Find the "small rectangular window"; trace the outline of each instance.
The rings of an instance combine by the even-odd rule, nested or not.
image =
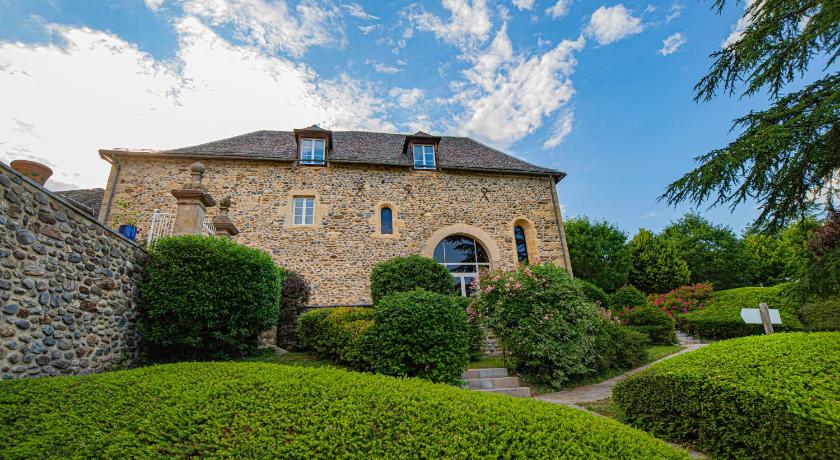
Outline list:
[[[293,225],[312,225],[314,222],[314,197],[295,197],[293,204]]]
[[[435,169],[435,158],[434,145],[424,144],[415,144],[413,147],[413,153],[414,167],[417,169]]]
[[[305,138],[301,140],[300,155],[300,163],[308,165],[323,165],[325,160],[325,139],[309,139]]]

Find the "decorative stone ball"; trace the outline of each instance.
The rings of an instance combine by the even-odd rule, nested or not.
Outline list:
[[[204,173],[206,169],[202,162],[196,162],[192,164],[190,168],[193,173],[203,174]]]

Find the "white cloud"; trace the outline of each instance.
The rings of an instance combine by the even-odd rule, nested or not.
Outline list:
[[[374,15],[367,13],[361,5],[357,3],[349,3],[347,4],[342,4],[342,7],[346,9],[350,15],[359,19],[370,20],[376,20],[381,19]]]
[[[395,87],[389,90],[389,95],[397,100],[399,106],[403,108],[408,108],[412,106],[425,95],[422,90],[418,88],[409,88],[411,89]]]
[[[668,23],[680,17],[683,9],[684,9],[684,5],[675,2],[671,6],[668,14],[665,19],[665,22]]]
[[[472,59],[474,66],[464,72],[465,76],[472,82],[479,85],[486,90],[491,90],[497,75],[497,70],[499,66],[511,60],[513,56],[513,48],[509,37],[508,37],[506,25],[503,25],[492,42],[488,50]]]
[[[97,149],[110,147],[169,148],[190,145],[262,129],[287,129],[315,124],[335,129],[360,129],[393,131],[394,125],[384,120],[387,103],[375,97],[372,88],[345,75],[323,81],[310,67],[266,54],[258,48],[234,45],[219,36],[197,18],[187,17],[175,21],[175,30],[179,39],[176,56],[170,61],[158,60],[117,36],[88,28],[49,25],[49,31],[56,40],[48,44],[27,44],[0,41],[0,149],[0,159],[7,161],[21,157],[40,157],[55,165],[56,180],[85,187],[103,187],[107,174],[107,165],[97,155]]]
[[[536,0],[512,0],[513,5],[520,10],[530,10],[534,7],[535,1]]]
[[[366,25],[362,26],[358,26],[358,28],[363,35],[367,35],[371,33],[374,30],[378,28],[378,26],[376,25]]]
[[[542,54],[529,57],[516,57],[502,66],[489,89],[481,87],[463,87],[458,99],[467,111],[460,119],[460,131],[500,147],[505,148],[541,127],[543,117],[549,116],[569,102],[575,92],[570,77],[576,65],[574,54],[585,46],[585,39],[581,37],[576,40],[564,40],[554,48]]]
[[[547,149],[558,146],[572,130],[574,119],[574,114],[570,110],[557,117],[552,134],[543,144],[543,148]]]
[[[145,3],[148,9],[154,12],[157,12],[162,6],[165,0],[144,0]]]
[[[683,45],[688,41],[683,34],[678,32],[671,35],[664,39],[662,48],[658,50],[658,54],[665,56],[672,54],[675,52]]]
[[[423,11],[417,11],[413,8],[408,14],[408,18],[418,29],[433,32],[437,38],[463,49],[471,49],[483,42],[488,36],[492,25],[489,11],[486,4],[486,0],[442,0],[443,7],[450,11],[450,18],[446,22],[433,14]]]
[[[556,19],[565,16],[569,11],[569,7],[573,0],[557,0],[555,4],[545,10],[546,14]]]
[[[402,71],[402,69],[382,63],[369,61],[367,62],[373,65],[374,70],[378,73],[387,74],[393,74],[398,73]]]
[[[622,3],[608,8],[601,6],[593,13],[585,30],[586,35],[593,38],[600,44],[605,45],[618,41],[628,36],[638,33],[642,31],[641,19],[632,15]]]
[[[232,25],[236,32],[237,38],[271,52],[283,51],[294,56],[301,56],[309,47],[326,45],[343,47],[346,41],[343,26],[340,22],[341,11],[337,6],[323,7],[311,0],[305,0],[296,6],[294,15],[283,0],[270,1],[262,0],[214,0],[209,2],[201,0],[179,0],[186,14],[197,17],[209,22],[212,26]]]
[[[749,13],[749,10],[756,0],[746,0],[745,5],[745,12],[738,20],[725,40],[721,43],[721,47],[724,48],[734,44],[740,40],[743,34],[749,26],[753,23],[754,19],[753,15]]]

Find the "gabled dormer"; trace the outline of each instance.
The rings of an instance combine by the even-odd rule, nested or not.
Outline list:
[[[421,131],[409,136],[406,136],[403,153],[411,157],[414,168],[420,170],[435,170],[438,166],[438,156],[440,137],[430,135]]]
[[[298,164],[305,165],[323,166],[327,164],[329,153],[332,148],[332,132],[315,125],[313,125],[307,128],[294,130],[298,153]]]

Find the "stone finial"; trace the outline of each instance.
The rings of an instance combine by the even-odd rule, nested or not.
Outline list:
[[[196,162],[191,165],[190,169],[191,173],[189,182],[184,185],[184,189],[201,190],[205,190],[203,183],[203,177],[206,170],[205,166],[200,162]]]
[[[228,211],[231,206],[231,199],[230,195],[223,197],[219,204],[220,211],[220,215],[221,214],[227,215]]]
[[[231,196],[226,196],[219,203],[219,214],[213,218],[213,222],[217,236],[234,236],[240,233],[228,215],[229,209],[231,206]]]
[[[173,230],[173,234],[179,235],[184,234],[200,234],[204,231],[203,224],[206,214],[206,207],[216,206],[215,202],[202,183],[205,167],[201,162],[195,162],[190,167],[190,179],[179,189],[170,191],[177,201],[177,210]]]

